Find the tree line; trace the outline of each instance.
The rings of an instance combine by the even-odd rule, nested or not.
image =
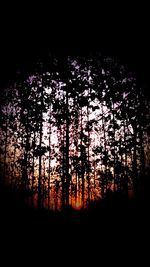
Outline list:
[[[78,200],[85,206],[93,199],[103,198],[111,191],[120,191],[127,195],[130,188],[136,194],[139,190],[141,181],[148,171],[149,159],[149,102],[145,97],[144,92],[136,77],[123,66],[113,59],[98,54],[87,56],[49,56],[45,59],[38,62],[33,72],[23,80],[18,78],[14,84],[9,87],[5,88],[1,101],[0,144],[1,179],[13,188],[18,188],[27,194],[36,195],[39,209],[43,206],[44,198],[47,207],[51,208],[51,199],[59,200],[62,208]]]

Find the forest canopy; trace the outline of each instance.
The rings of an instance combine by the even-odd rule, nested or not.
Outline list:
[[[135,194],[140,190],[141,181],[149,172],[150,157],[149,152],[149,102],[145,97],[143,87],[139,85],[136,77],[116,60],[99,54],[86,56],[61,56],[51,55],[36,63],[34,71],[24,79],[16,79],[15,83],[5,89],[1,99],[0,136],[0,146],[1,180],[12,188],[24,191],[26,195],[30,196],[35,206],[51,209],[61,209],[65,206],[70,205],[75,208],[86,207],[91,201],[103,198],[111,191],[119,191],[126,195]]]

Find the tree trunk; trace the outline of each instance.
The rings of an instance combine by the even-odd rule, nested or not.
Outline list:
[[[141,171],[141,178],[144,178],[145,174],[145,160],[144,147],[144,143],[143,130],[141,125],[140,128],[139,132],[140,144],[140,161],[141,169],[140,167]]]
[[[116,191],[116,149],[115,144],[114,145],[114,191]],[[113,128],[114,126],[113,139],[114,143],[115,143],[115,121],[114,110],[114,102],[112,107],[113,117]]]
[[[50,209],[50,189],[51,175],[51,122],[49,122],[49,140],[48,138],[49,144],[49,155],[48,170],[48,209]],[[51,118],[51,105],[50,107],[50,120]]]
[[[62,154],[62,209],[64,209],[65,203],[65,150],[64,152],[65,146],[65,133],[64,124],[63,126],[63,135],[62,139],[63,137],[62,144],[62,151],[63,149]]]
[[[66,88],[66,152],[65,150],[66,154],[66,204],[68,207],[69,203],[69,188],[70,182],[69,167],[69,111],[68,104],[69,106],[68,99],[68,88]]]
[[[88,161],[87,159],[88,167],[87,179],[88,183],[88,202],[90,202],[90,176],[89,172],[90,166],[90,150],[89,152],[90,146],[90,137],[89,122],[89,103],[88,101],[87,110],[87,115],[88,129]]]
[[[134,144],[133,151],[133,181],[134,193],[137,194],[137,189],[138,185],[137,180],[137,131],[136,124],[134,128],[133,127],[134,132],[133,135],[134,133],[133,140],[133,146]]]
[[[82,110],[82,106],[81,108],[81,172],[82,186],[82,199],[83,209],[84,207],[84,166],[83,151],[83,136],[82,138],[83,134],[83,125],[82,118],[83,120],[82,115],[83,117]]]
[[[107,187],[107,176],[106,178],[107,174],[107,163],[105,159],[105,166],[104,175],[102,177],[102,183],[101,188],[102,186],[101,190],[102,194],[102,198],[103,198]],[[104,154],[106,158],[106,152],[107,154],[106,147],[106,134],[105,129],[104,118],[103,103],[102,104],[102,128],[103,132],[104,144]]]
[[[42,143],[43,127],[43,88],[40,90],[42,90],[41,93],[41,103],[40,118],[40,132],[39,147],[39,170],[38,185],[38,207],[40,210],[41,206],[41,196],[42,198],[41,193],[42,193],[41,190],[41,186],[42,170],[42,156],[41,151]]]
[[[6,117],[6,130],[5,143],[4,158],[4,169],[3,178],[5,181],[6,177],[6,173],[7,161],[7,149],[8,135],[8,120]]]
[[[127,137],[126,130],[127,130],[126,127],[126,119],[124,122],[124,142],[125,154],[124,169],[124,175],[123,180],[124,178],[123,186],[123,190],[126,195],[128,194],[128,179],[127,166],[128,168],[127,159],[127,151],[126,144],[127,146],[126,141],[126,135]]]

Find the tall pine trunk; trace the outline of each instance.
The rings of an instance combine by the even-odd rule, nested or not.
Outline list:
[[[83,209],[84,207],[84,165],[83,150],[83,121],[82,106],[81,108],[81,172],[82,186],[82,197]]]
[[[48,139],[49,145],[49,157],[48,161],[49,159],[48,164],[48,209],[50,209],[50,190],[51,176],[51,121],[49,123],[49,135]],[[51,105],[50,108],[50,117],[49,119],[51,120]]]
[[[63,139],[62,142],[62,209],[64,208],[65,204],[65,133],[64,124],[62,128],[63,131],[62,136]]]
[[[89,103],[88,101],[87,110],[87,115],[88,129],[88,163],[87,161],[88,165],[88,171],[87,175],[88,187],[88,203],[90,200],[90,173],[89,175],[90,167],[90,150],[89,152],[90,146],[90,137],[89,122]]]
[[[116,191],[116,153],[115,138],[115,123],[114,108],[114,102],[112,105],[113,119],[113,135],[114,149],[114,191]]]
[[[133,166],[132,164],[133,172],[133,185],[135,196],[137,193],[138,184],[137,179],[138,179],[137,174],[137,130],[136,123],[133,128]]]
[[[107,186],[107,180],[106,182],[107,176],[106,178],[107,174],[107,168],[106,155],[107,151],[106,150],[106,137],[105,126],[104,117],[103,102],[102,104],[102,128],[103,132],[104,144],[104,148],[105,162],[105,166],[104,175],[102,177],[102,181],[101,188],[102,186],[101,190],[102,194],[102,199],[104,196],[104,194],[106,190],[105,186],[106,188]]]
[[[140,126],[139,132],[140,144],[140,166],[141,164],[140,168],[140,172],[141,178],[143,177],[144,179],[145,173],[145,158],[144,147],[144,143],[143,130],[141,124]]]
[[[38,208],[41,208],[41,202],[42,194],[41,187],[42,171],[42,153],[41,149],[42,147],[42,143],[43,127],[43,87],[41,90],[41,103],[40,118],[40,131],[39,146],[39,170],[38,185]]]
[[[69,167],[69,111],[68,104],[69,106],[68,99],[68,88],[66,88],[66,152],[65,150],[66,154],[65,152],[66,156],[66,204],[68,207],[69,203],[69,188],[70,182]]]
[[[8,120],[6,117],[6,127],[5,134],[6,132],[5,138],[5,142],[4,157],[4,166],[3,179],[5,180],[6,179],[6,175],[7,161],[7,149],[8,135]]]
[[[128,194],[128,175],[127,170],[128,166],[127,161],[127,141],[126,143],[127,132],[126,134],[127,129],[126,125],[127,121],[125,119],[124,124],[124,143],[125,153],[124,168],[124,175],[123,180],[124,178],[123,186],[123,190],[126,195]]]

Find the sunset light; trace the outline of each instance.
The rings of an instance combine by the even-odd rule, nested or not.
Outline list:
[[[16,82],[14,86],[6,89],[2,108],[1,127],[0,131],[1,143],[0,158],[2,167],[1,174],[7,184],[14,190],[22,190],[34,207],[56,210],[60,210],[69,205],[76,210],[87,207],[93,201],[98,201],[104,198],[111,192],[120,192],[125,195],[133,195],[138,188],[137,184],[148,163],[146,156],[147,138],[145,117],[148,111],[148,104],[145,100],[141,88],[136,92],[137,84],[136,77],[126,71],[124,67],[117,62],[104,60],[100,55],[96,58],[92,57],[88,59],[81,57],[74,58],[68,57],[61,59],[52,58],[52,65],[30,76],[21,82]]]

